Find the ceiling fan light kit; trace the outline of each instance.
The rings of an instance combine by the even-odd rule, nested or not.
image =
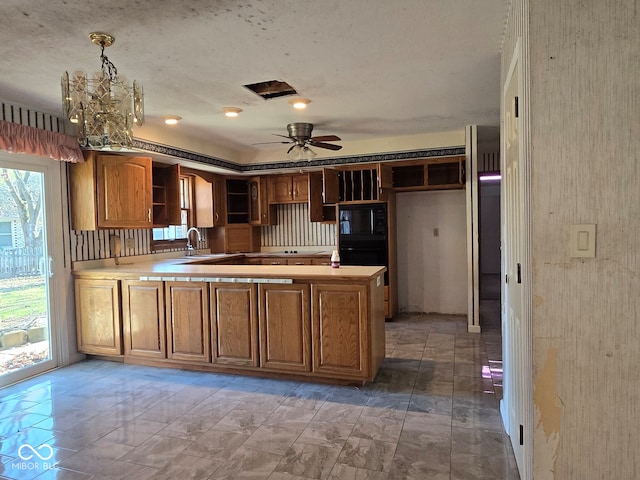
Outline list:
[[[274,143],[289,144],[293,144],[287,152],[288,158],[292,160],[299,160],[303,159],[312,160],[317,154],[308,145],[335,151],[340,150],[342,146],[325,142],[338,141],[342,139],[335,135],[328,135],[311,137],[313,129],[313,124],[300,122],[287,124],[288,136],[273,134],[286,139],[286,141],[268,142],[262,142],[258,144]]]
[[[144,122],[144,98],[142,85],[135,81],[130,85],[124,76],[118,75],[117,69],[104,53],[104,49],[115,43],[115,36],[101,32],[91,32],[89,37],[93,43],[101,47],[101,70],[90,77],[82,70],[75,71],[71,77],[66,71],[61,78],[63,113],[71,123],[76,124],[78,140],[82,147],[100,150],[118,150],[122,148],[131,148],[133,144],[132,125],[141,126]]]
[[[291,160],[305,160],[309,161],[314,159],[317,155],[317,153],[307,146],[301,146],[296,144],[289,149],[287,153],[287,157]]]

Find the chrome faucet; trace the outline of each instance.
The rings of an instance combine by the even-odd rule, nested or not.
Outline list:
[[[190,256],[194,254],[193,252],[195,251],[197,256],[198,250],[194,248],[192,244],[191,243],[190,236],[191,232],[195,231],[197,235],[197,242],[201,242],[202,240],[201,234],[200,234],[199,230],[195,227],[191,227],[187,230],[186,235],[187,239],[186,252],[186,256]]]

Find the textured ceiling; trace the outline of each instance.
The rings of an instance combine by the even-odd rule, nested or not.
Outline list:
[[[314,135],[338,134],[345,142],[461,129],[470,124],[499,125],[499,51],[509,0],[197,0],[184,1],[152,0],[68,0],[44,2],[40,0],[3,0],[0,9],[0,98],[60,116],[60,75],[66,70],[98,71],[100,50],[87,39],[91,31],[103,31],[116,36],[116,43],[105,51],[120,73],[144,84],[147,123],[159,125],[162,115],[181,115],[184,120],[173,129],[234,149],[271,148],[251,144],[276,140],[273,133],[286,135],[286,124],[297,120],[315,124]],[[241,85],[269,80],[284,80],[312,102],[305,112],[293,111],[286,96],[265,101]],[[228,119],[221,114],[224,106],[237,106],[244,110],[238,119]]]

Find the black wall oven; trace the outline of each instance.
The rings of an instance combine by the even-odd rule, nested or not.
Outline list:
[[[386,203],[375,203],[373,204],[339,205],[339,251],[341,264],[345,265],[384,266],[388,267],[387,208]],[[388,272],[385,272],[385,285],[388,285]]]

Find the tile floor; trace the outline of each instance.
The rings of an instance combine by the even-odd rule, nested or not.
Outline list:
[[[318,479],[346,480],[421,479],[519,479],[512,451],[502,427],[497,404],[501,394],[500,333],[467,334],[465,317],[437,315],[404,315],[387,324],[387,358],[374,383],[359,388],[134,366],[94,360],[85,361],[0,390],[0,478],[23,479],[266,479],[273,480]]]

